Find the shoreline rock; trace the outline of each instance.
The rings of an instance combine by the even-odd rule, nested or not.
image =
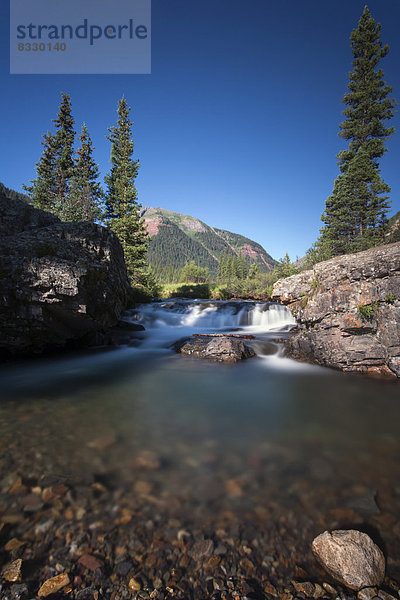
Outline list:
[[[299,331],[292,336],[286,345],[286,354],[295,359],[311,362],[341,370],[394,378],[400,375],[400,242],[349,255],[340,256],[315,265],[312,269],[276,282],[272,296],[273,300],[287,305],[297,320]]]

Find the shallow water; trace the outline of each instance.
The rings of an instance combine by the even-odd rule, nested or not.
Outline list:
[[[218,528],[235,532],[238,527],[250,532],[244,538],[257,537],[260,527],[272,528],[264,538],[264,555],[286,556],[285,566],[275,565],[281,577],[298,563],[310,569],[312,559],[306,551],[313,536],[326,528],[357,526],[372,532],[382,540],[388,555],[391,576],[399,577],[400,499],[400,392],[399,382],[373,380],[299,363],[274,355],[263,355],[236,365],[215,364],[176,355],[170,347],[171,342],[197,330],[225,330],[230,320],[212,307],[203,317],[189,315],[186,307],[172,308],[170,324],[161,318],[163,308],[144,308],[139,316],[148,328],[138,346],[27,361],[1,366],[0,430],[2,491],[7,499],[7,490],[17,475],[34,487],[45,477],[63,477],[80,486],[98,482],[112,495],[104,500],[103,512],[119,504],[144,511],[147,519],[176,524],[194,535],[214,536]],[[241,324],[242,330],[255,332],[261,340],[258,349],[281,328],[286,332],[290,327],[290,317],[274,315],[271,322]],[[222,310],[228,312],[235,329],[242,318],[229,307]],[[96,514],[89,503],[84,504],[88,521]],[[126,319],[139,317],[131,311]],[[5,503],[6,512],[16,510]],[[282,547],[291,548],[287,557]]]

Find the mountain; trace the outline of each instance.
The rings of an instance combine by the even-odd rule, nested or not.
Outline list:
[[[22,200],[28,202],[30,201],[30,198],[26,195],[9,188],[7,188],[1,181],[0,183],[0,195],[4,196],[13,200]]]
[[[387,236],[389,242],[395,242],[400,241],[400,211],[399,211],[389,219],[388,223],[389,229]]]
[[[247,264],[258,263],[261,272],[266,272],[274,268],[277,263],[265,250],[261,245],[241,235],[210,226],[196,218],[159,208],[146,207],[141,210],[141,215],[146,222],[151,239],[148,254],[149,261],[156,273],[171,278],[177,275],[177,271],[183,267],[187,261],[194,260],[198,266],[207,267],[214,277],[217,273],[219,256],[224,250],[233,255],[238,255],[240,251],[245,256]]]

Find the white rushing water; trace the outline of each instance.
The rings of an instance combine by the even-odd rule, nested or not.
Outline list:
[[[124,320],[139,322],[148,330],[167,328],[192,328],[196,330],[222,330],[227,328],[231,330],[239,328],[261,333],[271,331],[287,330],[295,325],[295,320],[288,309],[282,305],[267,303],[244,302],[240,303],[228,302],[207,302],[198,301],[194,302],[181,300],[142,305],[136,309],[128,311],[124,316]]]
[[[273,332],[288,332],[295,324],[295,320],[287,308],[274,303],[191,301],[179,299],[142,305],[125,313],[123,319],[127,321],[140,323],[144,326],[146,331],[140,349],[146,351],[150,349],[165,352],[176,341],[196,333],[239,332],[256,335],[258,338]],[[257,346],[254,347],[258,354],[263,355],[262,351],[258,352]]]

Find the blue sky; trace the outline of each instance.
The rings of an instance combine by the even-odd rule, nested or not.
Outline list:
[[[17,190],[35,176],[35,165],[41,154],[41,138],[57,114],[60,92],[70,93],[77,130],[85,120],[95,145],[95,156],[104,177],[109,168],[110,145],[105,138],[107,127],[115,123],[117,101],[124,93],[132,109],[136,155],[141,163],[137,184],[141,203],[193,215],[214,226],[240,233],[260,242],[273,257],[280,258],[287,250],[291,257],[301,256],[315,240],[321,226],[320,216],[337,174],[336,153],[346,145],[337,135],[352,58],[349,37],[364,7],[364,0],[248,0],[152,0],[152,75],[9,75],[8,0],[0,0],[0,104],[2,123],[2,142],[0,150],[0,181]],[[386,81],[393,87],[393,96],[400,100],[400,0],[370,0],[368,5],[374,18],[382,24],[382,39],[392,49],[382,63]],[[399,131],[388,143],[389,150],[381,162],[382,175],[392,189],[392,213],[400,210],[400,124],[398,113],[392,123]]]

